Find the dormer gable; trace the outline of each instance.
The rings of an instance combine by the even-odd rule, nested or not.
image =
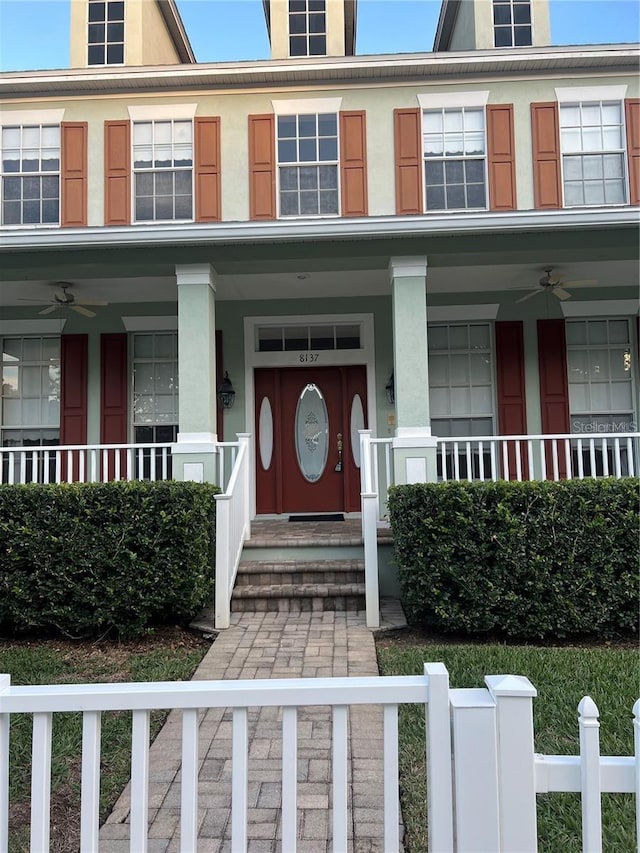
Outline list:
[[[195,58],[174,0],[71,0],[71,67],[170,65],[195,62]]]
[[[264,8],[271,48],[271,59],[297,58],[311,56],[350,56],[355,54],[355,34],[356,0],[263,0]]]
[[[483,50],[495,48],[501,49],[513,47],[546,46],[550,44],[549,0],[443,0],[434,43],[433,52]]]

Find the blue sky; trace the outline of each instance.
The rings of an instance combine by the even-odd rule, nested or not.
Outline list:
[[[0,70],[25,70],[69,67],[69,0],[0,0]],[[261,0],[177,0],[188,33],[198,61],[205,62],[268,58],[269,50]],[[431,51],[441,0],[358,0],[357,54]],[[550,0],[552,41],[556,45],[631,42],[640,40],[640,0]]]

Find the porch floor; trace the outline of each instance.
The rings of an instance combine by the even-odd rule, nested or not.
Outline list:
[[[232,613],[232,626],[219,635],[194,675],[194,680],[378,675],[374,638],[362,612],[303,612],[299,613]],[[370,706],[352,706],[349,710],[350,735],[348,773],[350,812],[349,853],[383,853],[382,709]],[[298,853],[324,853],[331,850],[331,716],[328,707],[301,708],[298,718]],[[249,710],[248,853],[274,853],[281,850],[281,711],[277,708],[253,708]],[[222,709],[201,711],[199,833],[198,850],[225,853],[231,849],[231,715]],[[173,853],[179,851],[181,715],[173,710],[150,750],[149,789],[149,853]],[[100,853],[124,853],[129,850],[130,791],[126,788],[101,831]],[[311,523],[284,523],[290,528],[306,527]],[[260,521],[253,528],[258,536]]]

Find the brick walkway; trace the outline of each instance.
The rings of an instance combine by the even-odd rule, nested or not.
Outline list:
[[[275,613],[232,614],[232,627],[219,635],[197,670],[194,680],[378,675],[373,634],[366,628],[363,613],[333,612]],[[324,853],[331,850],[331,719],[329,709],[316,707],[298,712],[298,853]],[[352,806],[349,851],[355,853],[382,853],[382,716],[379,707],[357,706],[350,709],[349,795]],[[249,853],[280,852],[281,729],[279,708],[249,710]],[[231,713],[215,709],[204,712],[200,728],[199,839],[197,853],[227,853],[230,849]],[[150,751],[149,818],[149,853],[173,853],[179,851],[180,755],[181,713],[172,712]],[[101,831],[100,853],[124,853],[129,850],[129,791],[127,787]]]

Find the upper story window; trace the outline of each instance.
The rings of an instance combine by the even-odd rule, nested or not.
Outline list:
[[[2,225],[58,224],[60,217],[60,154],[61,146],[59,125],[46,125],[26,126],[21,125],[2,127]]]
[[[334,113],[298,115],[278,115],[277,120],[277,152],[280,216],[338,215],[339,211],[338,170],[338,116]]]
[[[124,0],[89,0],[88,7],[88,65],[108,65],[124,63]]]
[[[560,135],[564,197],[565,206],[625,204],[627,200],[625,166],[625,136],[622,103],[618,101],[560,103]]]
[[[193,124],[191,120],[152,120],[133,123],[134,221],[189,220],[193,218]]]
[[[531,4],[530,0],[493,0],[494,43],[495,47],[530,46],[532,42]]]
[[[326,0],[289,0],[289,51],[291,57],[308,56],[324,56],[327,52],[326,23]]]
[[[484,107],[461,107],[453,109],[423,110],[423,141],[426,211],[473,209],[487,209],[486,174],[486,148]]]

